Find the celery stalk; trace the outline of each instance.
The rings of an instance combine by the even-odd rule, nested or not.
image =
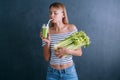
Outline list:
[[[68,39],[63,40],[58,43],[54,45],[54,49],[57,49],[59,47],[63,47],[72,43],[72,41],[69,37]]]
[[[62,47],[73,50],[77,49],[81,47],[85,47],[84,48],[90,45],[90,40],[86,33],[83,31],[78,31],[80,32],[76,32],[72,34],[68,37],[54,45],[54,49],[56,50],[60,47]]]

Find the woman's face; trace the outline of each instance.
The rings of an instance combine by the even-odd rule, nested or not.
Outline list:
[[[64,17],[63,12],[63,11],[60,7],[60,9],[53,7],[51,7],[50,10],[50,15],[49,13],[50,19],[54,19],[52,21],[52,23],[56,23],[62,21],[63,17]]]

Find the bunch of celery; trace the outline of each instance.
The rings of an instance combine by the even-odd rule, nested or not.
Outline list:
[[[68,37],[63,40],[62,40],[56,44],[55,43],[54,48],[56,50],[60,48],[58,47],[64,47],[68,49],[74,50],[79,48],[82,47],[86,47],[90,45],[90,40],[86,33],[83,31],[78,31],[80,32],[76,32],[72,34]]]

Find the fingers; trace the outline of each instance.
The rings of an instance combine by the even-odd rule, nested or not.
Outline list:
[[[48,39],[46,40],[50,40],[50,34],[48,32],[47,37],[48,38],[44,38],[42,34],[42,32],[40,32],[40,38],[43,40]]]
[[[40,38],[43,39],[42,32],[40,32]]]
[[[55,50],[55,55],[60,58],[62,58],[64,56],[64,52],[63,49],[57,49],[59,50]]]
[[[50,40],[50,33],[47,34],[47,39]]]
[[[57,49],[62,51],[64,48],[62,47],[57,47]]]
[[[50,38],[49,33],[48,35],[49,37],[45,38],[42,36],[42,32],[40,32],[40,37],[42,40],[43,41],[47,43],[50,43]],[[49,39],[48,40],[48,38],[49,38]]]
[[[64,55],[61,53],[56,53],[56,56],[60,58]]]

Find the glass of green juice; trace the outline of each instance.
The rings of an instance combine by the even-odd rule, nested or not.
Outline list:
[[[48,25],[43,24],[42,29],[42,34],[43,38],[47,38],[48,30],[49,26],[48,28]]]
[[[54,19],[49,19],[48,23],[47,24],[43,24],[42,28],[42,32],[43,38],[47,38],[49,28],[49,24],[51,20],[52,20]]]

